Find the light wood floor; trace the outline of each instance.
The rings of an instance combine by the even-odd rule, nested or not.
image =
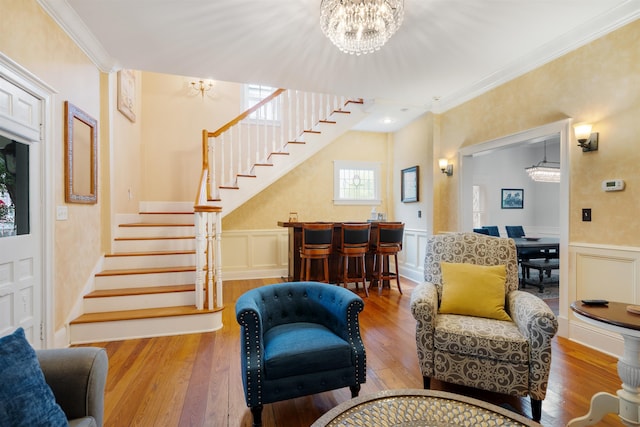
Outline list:
[[[239,327],[235,319],[234,306],[238,297],[248,289],[280,280],[276,279],[229,281],[224,283],[224,329],[211,333],[90,344],[106,348],[110,359],[105,402],[105,427],[136,426],[251,426],[251,415],[245,404],[240,373]],[[362,385],[361,396],[387,389],[422,388],[422,378],[418,367],[414,334],[416,324],[409,310],[410,296],[415,284],[403,279],[402,284],[404,294],[400,295],[394,283],[391,290],[385,289],[380,297],[375,290],[365,301],[365,308],[360,317],[361,330],[367,352],[367,383]],[[599,391],[616,392],[620,385],[616,369],[616,359],[556,336],[553,345],[553,360],[547,396],[543,403],[542,425],[552,427],[565,426],[568,421],[587,412],[592,394]],[[266,405],[263,412],[263,426],[306,427],[328,410],[350,398],[348,388]],[[432,388],[463,394],[498,404],[507,403],[525,415],[530,416],[529,400],[458,387],[432,380]],[[613,415],[609,415],[598,426],[621,426]]]

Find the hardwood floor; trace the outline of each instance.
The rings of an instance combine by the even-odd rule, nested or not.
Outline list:
[[[251,426],[251,415],[245,404],[240,373],[239,334],[234,308],[236,299],[248,289],[279,281],[275,279],[228,281],[224,283],[224,328],[217,332],[91,344],[106,348],[109,356],[109,370],[105,399],[105,427],[135,426]],[[409,310],[411,292],[416,284],[402,280],[403,295],[399,294],[395,285],[378,295],[375,291],[365,301],[365,308],[360,317],[361,331],[367,352],[367,382],[362,386],[361,395],[370,394],[384,389],[422,388],[422,379],[417,362],[415,338],[415,322]],[[568,421],[587,412],[592,394],[601,391],[614,393],[621,387],[616,368],[617,359],[556,336],[553,345],[553,360],[547,396],[543,403],[542,426],[564,427]],[[329,409],[350,398],[349,389],[338,390],[266,405],[263,412],[263,426],[294,427],[308,426]],[[463,394],[498,404],[508,404],[524,415],[530,416],[529,399],[494,394],[433,381],[432,388]],[[598,426],[621,426],[615,416],[609,414]]]

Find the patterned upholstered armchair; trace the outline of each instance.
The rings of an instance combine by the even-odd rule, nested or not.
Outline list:
[[[236,318],[241,327],[241,358],[242,378],[247,406],[251,408],[254,426],[261,426],[261,412],[264,404],[322,392],[349,386],[353,398],[359,394],[360,385],[366,381],[366,355],[359,328],[359,313],[365,308],[362,299],[353,292],[342,287],[315,282],[291,282],[263,286],[249,291],[242,295],[236,303]]]
[[[454,233],[433,236],[428,239],[424,270],[425,282],[414,289],[411,302],[412,313],[417,322],[416,335],[419,364],[423,375],[425,388],[430,388],[430,378],[485,390],[517,396],[531,396],[532,419],[540,421],[542,402],[545,396],[551,361],[551,341],[557,330],[557,320],[550,308],[537,296],[518,290],[518,268],[515,244],[512,239],[487,236],[475,233]],[[504,310],[512,320],[498,320],[481,317],[440,313],[443,289],[441,262],[452,263],[467,263],[486,266],[506,265],[505,296]]]

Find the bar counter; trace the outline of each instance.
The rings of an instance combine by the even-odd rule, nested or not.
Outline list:
[[[300,250],[302,242],[302,229],[304,222],[288,222],[278,221],[278,226],[288,228],[288,276],[287,281],[299,281],[301,276],[300,271],[301,267]],[[342,222],[334,222],[333,247],[332,253],[329,258],[329,283],[337,283],[339,275],[338,274],[340,268],[338,251],[341,244],[341,226],[345,223],[363,223],[368,221],[346,221]],[[373,268],[373,253],[370,252],[365,256],[367,280],[371,280]],[[374,242],[378,234],[378,222],[369,221],[371,225],[370,242]],[[319,271],[319,263],[313,263],[311,273],[313,277],[318,277]],[[318,220],[311,223],[318,223]]]

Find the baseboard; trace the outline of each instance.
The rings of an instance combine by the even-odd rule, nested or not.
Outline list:
[[[618,358],[622,357],[624,350],[624,342],[622,338],[619,334],[610,333],[604,330],[585,323],[574,320],[569,322],[569,326],[570,340],[574,341],[601,352]]]

